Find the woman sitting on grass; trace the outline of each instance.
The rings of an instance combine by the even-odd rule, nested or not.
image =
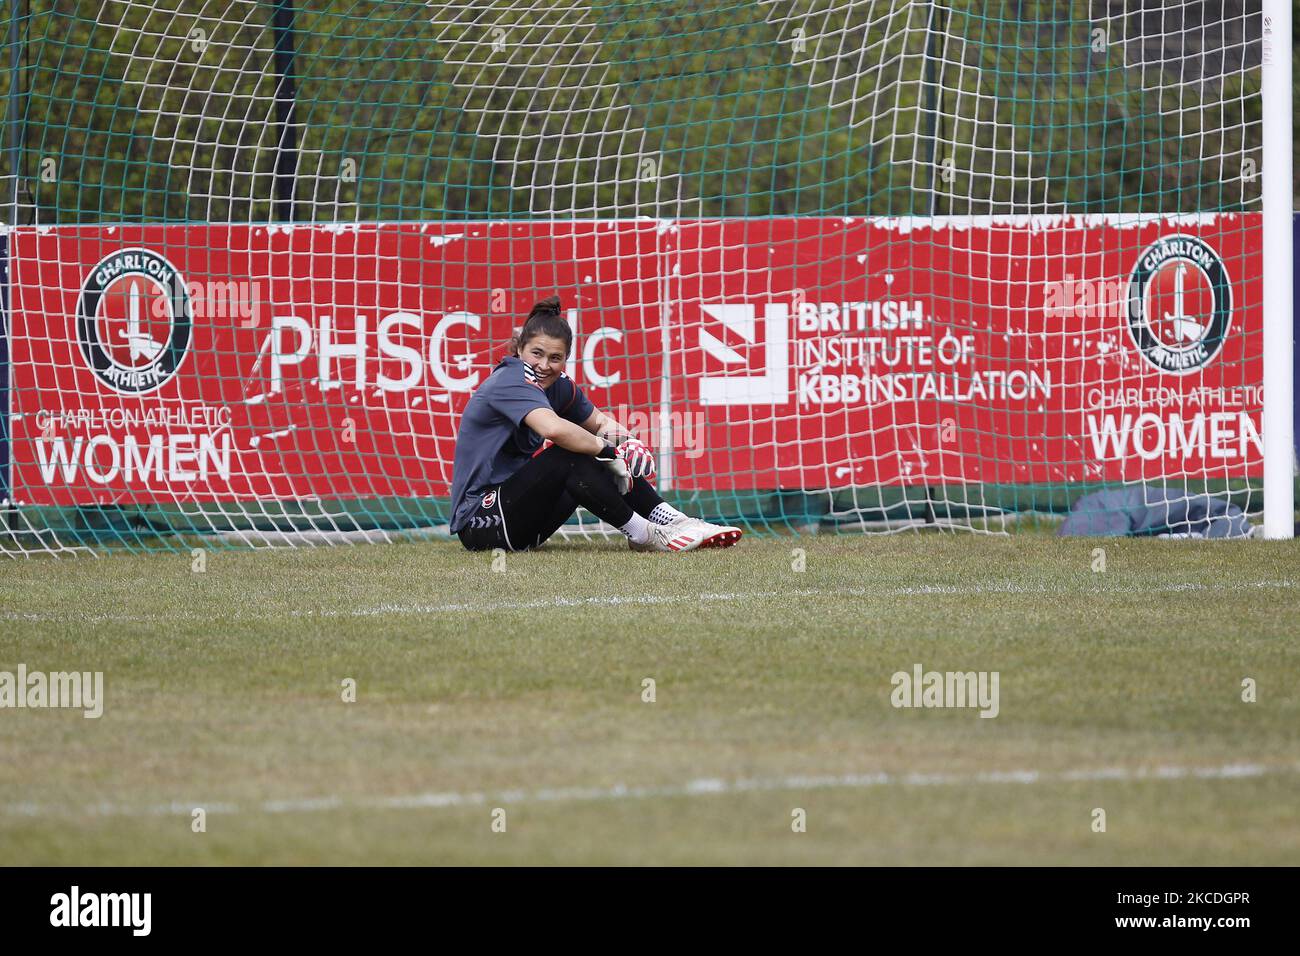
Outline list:
[[[526,550],[540,546],[581,506],[625,534],[633,550],[671,552],[734,545],[743,533],[738,528],[715,525],[683,514],[666,503],[647,480],[656,472],[651,451],[618,423],[597,409],[563,370],[572,344],[572,330],[562,317],[559,296],[550,296],[534,305],[524,326],[511,341],[508,353],[470,398],[459,425],[454,463],[451,529],[469,550]]]

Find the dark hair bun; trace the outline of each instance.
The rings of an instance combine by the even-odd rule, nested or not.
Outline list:
[[[561,301],[559,295],[551,295],[535,303],[526,321],[521,329],[517,330],[509,345],[507,354],[518,354],[519,350],[536,336],[541,335],[556,338],[563,342],[566,354],[572,349],[572,330],[569,324],[561,315]]]
[[[561,302],[558,295],[551,295],[535,303],[530,313],[529,318],[538,315],[552,314],[553,315],[559,315],[561,310]]]

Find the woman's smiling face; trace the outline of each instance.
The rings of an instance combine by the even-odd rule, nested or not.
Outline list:
[[[544,389],[554,382],[564,369],[567,358],[567,350],[562,339],[543,334],[539,334],[529,339],[520,349],[519,356],[523,361],[534,369],[537,375],[538,384]]]

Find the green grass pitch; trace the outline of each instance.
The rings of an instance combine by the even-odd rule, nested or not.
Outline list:
[[[103,671],[104,715],[95,721],[70,710],[0,709],[0,859],[9,864],[357,864],[530,863],[699,864],[1300,864],[1300,552],[1293,542],[1202,542],[908,534],[865,537],[748,538],[734,550],[680,555],[631,554],[617,542],[564,542],[497,561],[446,542],[250,552],[213,550],[198,574],[188,553],[6,562],[0,574],[0,669]],[[894,708],[891,676],[919,665],[931,671],[998,671],[999,714],[989,720],[972,709]],[[205,809],[206,832],[194,832],[193,809]],[[1254,680],[1257,700],[1243,701],[1243,679]],[[355,680],[356,702],[344,702],[344,680]]]

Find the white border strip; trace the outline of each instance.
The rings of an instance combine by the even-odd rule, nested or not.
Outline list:
[[[253,228],[287,234],[297,230],[318,230],[339,233],[395,227],[420,227],[420,231],[459,229],[469,226],[527,227],[539,225],[612,226],[622,224],[642,225],[661,231],[683,224],[820,220],[850,225],[861,223],[906,233],[916,229],[980,229],[994,227],[1028,227],[1035,231],[1051,228],[1089,228],[1099,226],[1134,228],[1156,223],[1178,226],[1214,225],[1221,219],[1230,221],[1252,215],[1260,216],[1260,210],[1222,211],[1066,213],[943,214],[930,216],[828,215],[804,215],[665,217],[643,216],[621,217],[537,217],[525,219],[439,219],[409,220],[395,219],[289,223],[266,221],[216,221],[197,223],[146,223],[127,221],[87,223],[0,225],[0,236],[26,233],[44,235],[56,230],[60,232],[138,229],[147,226],[165,225],[180,228]],[[482,238],[460,232],[445,237],[449,239]]]

